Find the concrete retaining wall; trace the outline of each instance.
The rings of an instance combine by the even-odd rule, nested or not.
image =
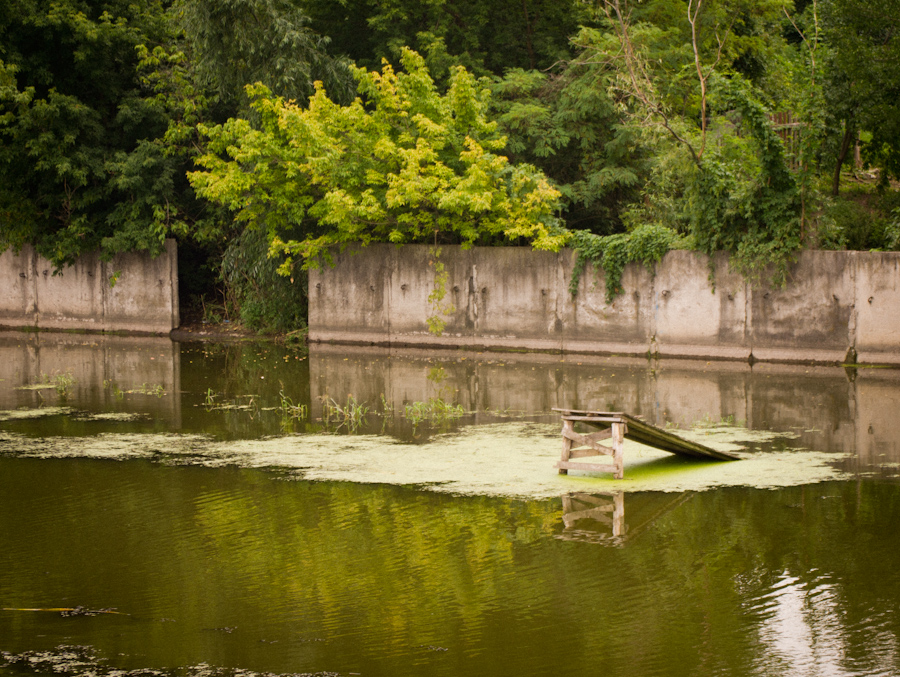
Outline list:
[[[763,283],[755,286],[729,268],[727,257],[720,254],[711,280],[708,258],[695,252],[672,251],[651,271],[637,264],[627,266],[622,280],[624,292],[610,304],[606,304],[603,272],[586,271],[574,298],[568,291],[576,254],[569,250],[556,254],[520,248],[475,248],[443,247],[440,259],[449,275],[445,331],[439,337],[429,332],[426,321],[435,311],[427,298],[434,288],[434,266],[429,246],[374,245],[334,256],[336,265],[311,272],[309,321],[311,341],[355,344],[429,346],[534,350],[562,352],[804,363],[839,363],[849,360],[900,365],[900,253],[804,251],[790,270],[788,284],[782,288]]]
[[[108,262],[101,261],[97,254],[84,255],[73,265],[54,275],[53,266],[27,246],[17,254],[10,250],[0,256],[0,326],[64,330],[126,331],[146,333],[166,334],[179,325],[177,260],[177,248],[174,240],[167,240],[164,253],[155,259],[141,253],[120,254]],[[114,284],[110,281],[118,274]]]

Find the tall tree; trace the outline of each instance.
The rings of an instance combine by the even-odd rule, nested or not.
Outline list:
[[[864,0],[821,0],[824,36],[830,48],[825,94],[827,103],[837,127],[840,140],[836,145],[832,191],[836,195],[839,189],[841,168],[860,129],[871,134],[871,139],[863,145],[864,158],[882,170],[882,178],[885,182],[889,176],[900,176],[900,70],[896,67],[900,60],[900,0],[882,0],[875,2]]]
[[[222,234],[214,209],[197,199],[185,176],[200,141],[194,128],[199,121],[221,121],[247,107],[242,87],[260,80],[284,96],[303,98],[313,93],[313,80],[326,79],[339,97],[351,91],[348,64],[331,59],[324,50],[327,41],[312,33],[305,17],[292,4],[276,0],[231,0],[225,3],[179,0],[171,9],[164,0],[10,0],[0,10],[0,249],[30,243],[58,266],[70,262],[84,251],[100,249],[107,254],[136,249],[159,251],[167,235]]]

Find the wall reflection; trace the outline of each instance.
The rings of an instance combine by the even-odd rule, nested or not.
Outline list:
[[[181,402],[180,347],[167,338],[105,335],[12,332],[0,332],[0,409],[9,410],[63,404],[91,411],[119,410],[142,414],[166,423],[177,429],[181,424]],[[72,380],[68,395],[61,399],[54,389],[36,390],[28,388],[60,374],[70,375]]]
[[[246,437],[284,433],[278,409],[282,393],[296,404],[309,406],[309,417],[295,424],[297,433],[315,429],[325,397],[344,403],[349,394],[375,412],[391,406],[396,430],[389,427],[384,432],[403,435],[401,414],[407,404],[438,398],[461,405],[467,413],[459,425],[497,422],[500,417],[523,417],[556,422],[552,407],[627,411],[659,426],[728,421],[754,429],[790,430],[799,436],[790,446],[847,454],[845,470],[877,470],[887,476],[896,476],[900,462],[900,430],[894,420],[900,408],[900,369],[859,369],[677,360],[650,361],[638,359],[543,354],[374,349],[314,345],[307,358],[275,344],[179,344],[165,338],[10,332],[0,332],[0,410],[55,405],[55,392],[22,389],[54,373],[70,373],[74,379],[67,405],[89,411],[127,411],[144,414],[172,429]],[[380,432],[385,421],[372,414],[365,432]],[[165,390],[163,398],[137,392],[143,387]],[[250,400],[265,416],[252,416],[244,405]],[[217,410],[204,405],[210,395],[221,406]]]
[[[509,353],[444,352],[316,345],[310,352],[310,398],[315,416],[322,415],[316,406],[322,396],[342,398],[351,393],[359,400],[377,403],[382,396],[398,412],[407,404],[439,396],[464,407],[473,423],[496,421],[496,415],[549,416],[553,407],[626,411],[658,426],[689,427],[693,423],[728,421],[754,429],[790,431],[800,435],[794,446],[822,451],[850,453],[847,469],[879,467],[891,474],[891,464],[900,463],[900,430],[893,421],[900,408],[900,370],[808,366],[672,360],[651,361],[625,358]]]

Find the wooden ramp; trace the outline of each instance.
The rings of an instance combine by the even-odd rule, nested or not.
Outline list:
[[[553,408],[561,414],[563,443],[561,460],[556,465],[560,474],[566,474],[571,469],[613,473],[616,479],[622,479],[624,475],[624,442],[625,438],[672,453],[691,457],[724,460],[739,460],[739,456],[733,453],[716,450],[698,443],[688,441],[669,432],[640,420],[623,412],[609,412]],[[612,464],[576,462],[571,459],[601,456],[612,456]],[[601,430],[585,434],[575,432],[574,423],[583,423]],[[611,439],[611,447],[599,442]]]

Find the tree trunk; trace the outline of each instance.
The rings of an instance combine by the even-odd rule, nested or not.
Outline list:
[[[839,195],[840,178],[842,166],[849,152],[852,142],[856,136],[854,127],[850,120],[845,121],[845,132],[843,137],[839,154],[837,160],[833,179],[832,194],[835,197]]]

